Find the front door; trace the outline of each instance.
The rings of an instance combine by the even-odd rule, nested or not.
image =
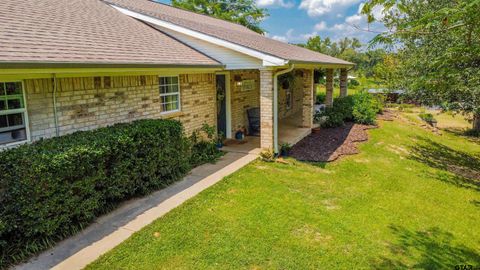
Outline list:
[[[226,75],[224,75],[218,74],[220,75],[216,75],[216,80],[217,102],[217,124],[218,134],[224,136],[226,136],[227,127],[226,94]]]

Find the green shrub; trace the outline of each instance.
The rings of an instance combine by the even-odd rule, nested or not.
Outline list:
[[[365,92],[361,92],[354,95],[344,97],[340,97],[335,99],[332,107],[328,107],[322,112],[316,114],[314,119],[326,119],[321,122],[321,126],[327,128],[340,126],[349,121],[362,124],[374,124],[376,119],[376,115],[383,110],[383,104],[381,100],[378,100]]]
[[[324,93],[317,93],[316,98],[316,104],[324,104],[326,99],[326,94]]]
[[[196,130],[192,133],[191,139],[192,145],[192,152],[190,162],[193,166],[196,166],[210,162],[214,162],[215,161],[222,156],[222,152],[218,150],[216,145],[223,135],[219,134],[218,137],[216,133],[216,128],[209,125],[205,123],[200,129]]]
[[[352,112],[353,117],[355,122],[357,123],[370,125],[375,124],[376,116],[380,111],[381,107],[376,99],[366,92],[360,92],[354,96],[354,104]]]
[[[353,118],[352,111],[354,98],[351,95],[346,97],[340,97],[335,99],[332,107],[327,107],[324,111],[317,113],[314,118],[317,119],[325,119],[325,121],[322,121],[321,126],[328,128],[333,127],[337,127],[343,125],[345,121],[351,121]]]
[[[358,80],[354,79],[350,79],[348,83],[349,85],[350,86],[355,87],[360,85],[360,82]]]
[[[422,120],[428,123],[432,123],[437,121],[436,120],[432,114],[430,113],[420,113],[419,116]]]
[[[199,150],[192,146],[190,139],[184,136],[181,123],[169,120],[142,120],[127,124],[119,124],[114,126],[41,141],[6,151],[0,153],[0,268],[4,268],[52,245],[56,241],[71,235],[90,223],[98,216],[106,212],[123,200],[148,193],[166,186],[179,179],[191,169],[191,155]],[[209,159],[204,156],[201,161]]]

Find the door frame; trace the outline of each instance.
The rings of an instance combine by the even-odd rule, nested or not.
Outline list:
[[[225,84],[226,97],[225,95],[226,103],[226,132],[225,137],[231,139],[232,137],[232,133],[231,112],[231,88],[230,73],[229,71],[225,71],[223,72],[216,72],[215,75],[225,75]],[[215,81],[216,83],[216,79],[215,77]],[[218,116],[218,111],[217,114]]]

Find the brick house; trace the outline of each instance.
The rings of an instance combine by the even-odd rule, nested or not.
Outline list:
[[[239,25],[146,0],[61,0],[23,1],[5,0],[0,2],[0,148],[83,130],[93,129],[116,123],[148,118],[171,118],[181,120],[188,134],[206,123],[216,126],[228,138],[232,138],[239,129],[249,127],[247,109],[260,108],[260,147],[277,149],[283,129],[298,129],[304,137],[313,126],[314,85],[313,69],[327,68],[327,104],[332,102],[334,68],[340,70],[341,94],[347,95],[347,71],[353,64],[342,60],[270,39]],[[278,76],[288,72],[294,76],[294,83],[286,86],[278,83]]]

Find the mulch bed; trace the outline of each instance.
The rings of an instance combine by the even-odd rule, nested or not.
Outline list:
[[[369,140],[367,130],[376,127],[374,126],[361,125],[352,123],[348,123],[341,127],[323,129],[318,133],[313,133],[295,145],[291,150],[290,155],[298,160],[316,162],[330,162],[336,160],[342,156],[355,154],[359,153],[357,143]]]

